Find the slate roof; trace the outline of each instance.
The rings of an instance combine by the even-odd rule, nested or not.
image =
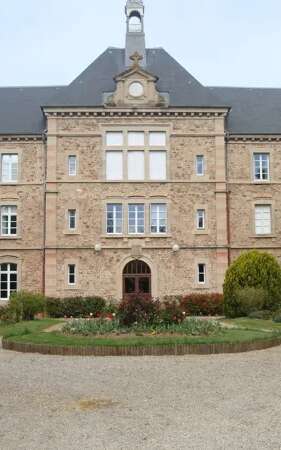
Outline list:
[[[218,87],[211,87],[211,91],[232,107],[231,111],[228,117],[227,124],[227,128],[230,133],[237,134],[281,134],[281,89],[259,88]]]
[[[235,134],[281,134],[281,89],[261,89],[217,87],[206,87],[201,84],[161,47],[156,49],[147,49],[147,63],[146,70],[158,77],[157,87],[159,91],[169,93],[170,107],[219,107],[224,106],[232,108],[228,120],[228,130]],[[68,86],[0,88],[0,134],[41,134],[45,128],[45,123],[41,109],[42,106],[65,107],[95,107],[102,106],[104,93],[113,92],[115,88],[114,77],[125,70],[124,61],[124,49],[109,48],[101,55]]]
[[[41,109],[41,105],[47,102],[49,98],[57,93],[63,87],[9,87],[5,88],[0,88],[0,134],[42,134],[45,128],[45,121]]]

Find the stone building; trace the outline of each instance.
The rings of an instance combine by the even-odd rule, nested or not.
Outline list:
[[[157,297],[187,293],[191,291],[221,291],[226,270],[229,264],[241,251],[252,248],[265,249],[281,258],[280,200],[281,184],[281,89],[215,88],[203,86],[162,48],[147,49],[145,45],[143,1],[128,0],[126,6],[127,29],[125,49],[109,48],[67,87],[0,88],[0,199],[1,215],[0,264],[1,300],[5,301],[13,290],[20,289],[45,292],[48,296],[97,295],[117,299],[140,292]]]

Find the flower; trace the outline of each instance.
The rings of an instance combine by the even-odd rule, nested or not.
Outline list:
[[[90,313],[90,317],[93,317],[93,313]]]
[[[184,312],[182,312],[183,315],[187,315],[186,314],[185,310]]]

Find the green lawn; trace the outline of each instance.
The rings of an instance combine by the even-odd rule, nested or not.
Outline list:
[[[246,318],[242,319],[227,320],[226,322],[239,328],[225,329],[216,335],[204,337],[192,336],[143,336],[111,337],[92,337],[66,336],[58,332],[44,333],[44,329],[61,322],[60,320],[56,320],[48,319],[40,321],[26,322],[14,325],[0,325],[0,335],[18,342],[38,344],[45,344],[61,346],[95,346],[99,345],[108,346],[131,346],[179,344],[228,343],[233,343],[250,342],[258,340],[266,340],[280,335],[281,342],[281,324],[276,324],[270,321],[251,319]]]

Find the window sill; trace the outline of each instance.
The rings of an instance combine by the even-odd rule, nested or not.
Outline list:
[[[252,183],[256,185],[259,184],[257,185],[271,184],[271,180],[253,180]]]
[[[277,238],[277,235],[273,234],[266,234],[264,235],[253,235],[249,236],[250,238],[255,239],[273,239]]]
[[[206,230],[201,230],[203,231],[197,230],[194,232],[194,235],[200,235],[198,236],[203,235],[207,235],[210,233]]]
[[[170,238],[173,236],[169,234],[138,234],[132,235],[134,234],[126,235],[128,234],[123,234],[121,235],[102,235],[101,238],[106,239],[130,239],[152,239],[157,238],[155,239],[164,238]]]
[[[19,236],[0,236],[0,240],[19,240],[22,238]]]
[[[72,235],[77,236],[77,235],[81,235],[81,232],[77,231],[72,231],[74,232],[68,231],[64,231],[64,233],[62,234],[70,236]]]

